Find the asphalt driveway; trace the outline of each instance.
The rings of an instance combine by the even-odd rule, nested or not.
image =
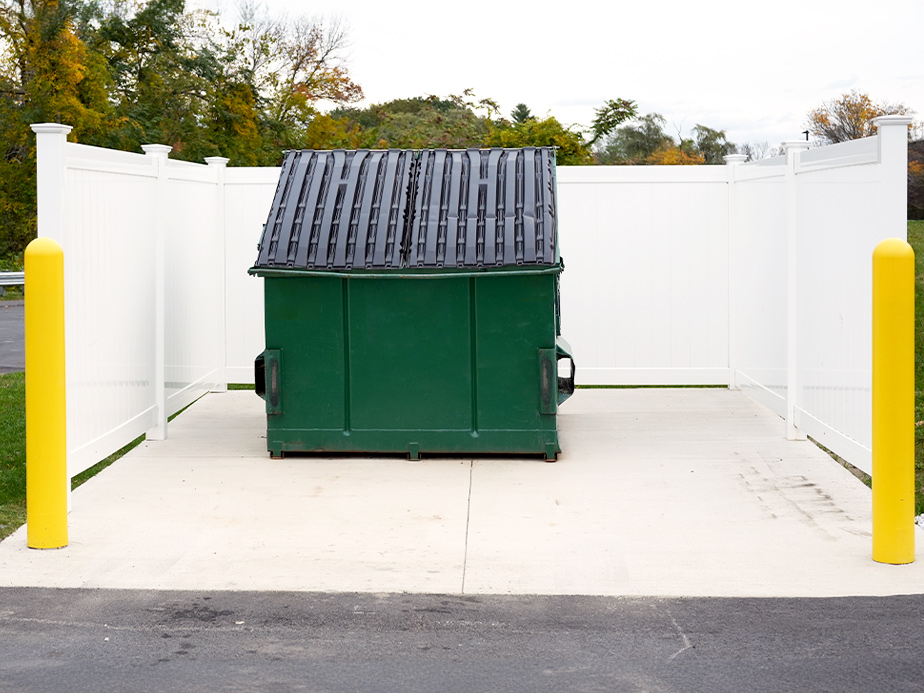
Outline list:
[[[21,299],[17,301],[0,301],[0,373],[23,371],[25,367],[24,338],[24,303]]]

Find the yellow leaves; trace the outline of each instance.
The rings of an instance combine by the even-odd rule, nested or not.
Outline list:
[[[853,90],[836,99],[825,103],[808,113],[808,126],[811,133],[829,143],[834,143],[872,136],[876,132],[871,120],[884,115],[909,114],[913,112],[902,104],[874,103],[868,94]]]
[[[352,149],[362,146],[359,124],[351,124],[348,119],[338,119],[326,114],[318,114],[311,121],[305,130],[304,137],[301,143],[302,147],[310,149],[322,149],[337,148]]]
[[[577,165],[588,164],[593,161],[589,145],[580,134],[565,127],[553,116],[543,120],[529,119],[523,122],[510,124],[505,121],[500,125],[492,124],[488,133],[483,142],[483,146],[494,147],[555,146],[557,162],[562,165]]]
[[[702,154],[685,151],[675,145],[661,148],[647,158],[647,163],[653,165],[700,165],[705,163],[705,158]]]
[[[3,46],[4,76],[8,79],[20,105],[30,109],[32,119],[66,122],[73,126],[71,140],[80,141],[104,129],[106,115],[112,110],[107,91],[108,70],[103,57],[91,51],[77,35],[73,22],[60,11],[55,1],[35,2],[20,7],[20,14],[14,18],[12,13],[5,15],[0,23],[0,42]]]

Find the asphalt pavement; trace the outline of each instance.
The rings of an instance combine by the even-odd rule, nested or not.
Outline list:
[[[0,691],[7,693],[101,693],[129,691],[241,692],[290,691],[373,693],[539,693],[543,692],[740,693],[920,691],[924,680],[924,646],[921,639],[924,597],[809,599],[709,599],[633,597],[276,593],[7,589],[0,589]]]
[[[23,371],[25,367],[24,334],[24,300],[11,300],[9,301],[0,301],[0,373]]]

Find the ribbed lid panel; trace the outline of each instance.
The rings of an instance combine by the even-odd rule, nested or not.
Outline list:
[[[256,267],[325,270],[473,267],[517,265],[552,265],[557,262],[554,151],[550,148],[426,150],[379,150],[291,151],[286,154],[274,200],[264,231]]]

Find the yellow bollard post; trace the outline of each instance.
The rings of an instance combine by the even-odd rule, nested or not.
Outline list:
[[[914,516],[914,288],[915,265],[913,248],[903,240],[893,238],[882,241],[875,249],[873,255],[872,448],[873,522],[873,561],[892,564],[906,564],[915,561]]]
[[[30,548],[45,549],[65,547],[68,543],[67,509],[66,431],[64,317],[64,262],[62,248],[49,238],[39,238],[32,241],[25,250],[25,349],[27,499],[27,544]]]

